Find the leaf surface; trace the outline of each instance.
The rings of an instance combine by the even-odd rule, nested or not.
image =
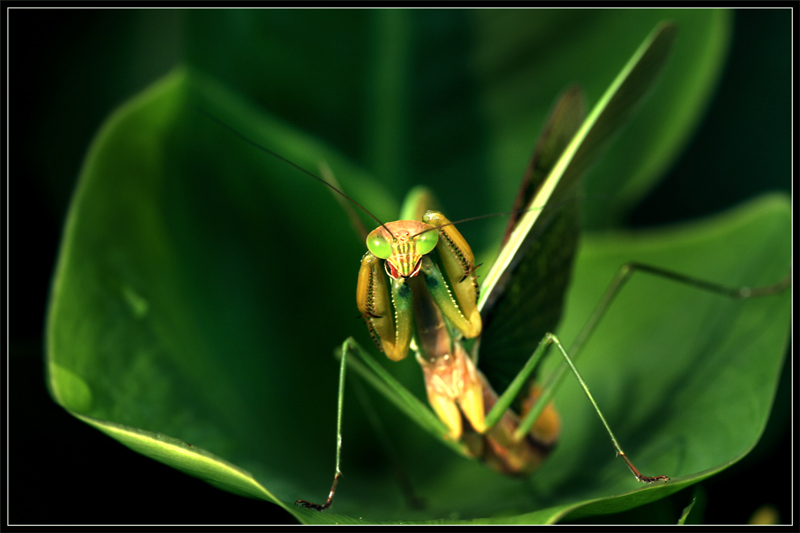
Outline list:
[[[346,64],[321,72],[304,61],[332,41],[321,32],[288,55],[265,53],[279,44],[259,48],[248,38],[287,38],[288,31],[264,31],[287,16],[309,21],[320,15],[303,11],[194,13],[188,27],[194,46],[217,46],[218,55],[205,56],[198,47],[190,69],[176,71],[117,110],[92,143],[70,211],[52,289],[47,328],[48,386],[60,405],[138,451],[232,491],[279,503],[302,521],[377,522],[443,520],[556,521],[567,515],[613,512],[652,500],[738,460],[756,441],[766,419],[788,332],[789,296],[726,304],[715,313],[735,321],[680,335],[698,304],[672,302],[675,288],[633,289],[648,309],[665,309],[677,317],[647,321],[635,303],[615,305],[631,314],[609,320],[610,340],[588,346],[579,364],[627,452],[644,471],[678,476],[674,484],[640,488],[613,455],[580,392],[567,383],[556,400],[566,425],[558,451],[529,482],[511,481],[456,455],[376,397],[375,407],[415,488],[428,505],[423,511],[408,511],[382,447],[350,389],[345,403],[344,477],[332,513],[309,513],[290,504],[297,498],[324,499],[333,472],[337,364],[331,352],[349,334],[369,342],[354,313],[355,272],[364,248],[328,190],[241,142],[196,111],[198,104],[254,139],[313,171],[325,160],[345,190],[386,221],[398,210],[398,199],[411,180],[437,186],[450,219],[501,210],[509,205],[531,147],[518,139],[535,135],[555,94],[570,82],[581,81],[593,102],[624,59],[663,14],[653,9],[610,40],[607,20],[620,12],[599,13],[596,19],[576,13],[524,12],[524,18],[486,12],[457,13],[448,32],[473,28],[486,46],[467,49],[452,41],[462,60],[435,71],[435,61],[416,63],[426,48],[418,42],[411,93],[395,83],[374,102],[334,79],[355,79]],[[705,226],[632,238],[615,234],[584,240],[560,335],[569,338],[611,275],[594,278],[600,263],[612,270],[627,259],[649,260],[731,284],[771,282],[780,277],[788,264],[789,219],[786,199],[770,199]],[[683,99],[654,94],[641,113],[647,118],[651,104],[682,123],[670,128],[645,118],[648,143],[667,161],[692,127],[703,90]],[[681,12],[677,51],[664,76],[680,92],[694,73],[716,62],[687,49],[680,36],[691,35],[719,44],[719,33],[707,32],[727,17],[723,13],[692,11],[695,22]],[[549,55],[535,54],[537,38],[554,50],[546,34],[530,31],[533,20],[544,30],[554,23],[551,17],[574,17],[567,47]],[[414,111],[400,114],[398,128],[386,135],[364,126],[383,107]],[[388,368],[422,398],[419,372],[411,363]],[[226,32],[203,28],[215,20],[221,25],[241,25],[242,41],[219,46]],[[490,230],[473,238],[488,258],[501,232]],[[443,14],[389,12],[373,16],[412,17],[411,28]],[[442,105],[454,85],[474,92],[454,106]],[[391,61],[389,79],[408,76],[402,55]],[[377,168],[396,168],[401,180],[369,178]],[[591,55],[597,41],[607,42],[608,64]],[[673,326],[651,336],[644,326],[662,323]],[[325,84],[327,102],[307,98]],[[425,39],[448,38],[454,33],[425,31]],[[609,152],[630,150],[621,136]],[[676,337],[686,339],[688,348],[666,344]],[[399,32],[391,38],[406,44],[412,37]],[[497,57],[529,58],[502,64]],[[365,139],[383,139],[367,150]]]

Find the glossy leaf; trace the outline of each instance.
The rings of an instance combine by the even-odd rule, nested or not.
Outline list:
[[[333,412],[320,409],[335,397],[335,364],[327,340],[352,327],[347,309],[317,321],[315,303],[294,300],[295,283],[318,284],[320,293],[345,284],[307,276],[276,284],[283,270],[302,265],[290,258],[304,257],[307,240],[286,238],[283,209],[265,209],[258,199],[286,193],[269,189],[289,187],[288,193],[337,209],[334,199],[305,180],[270,180],[275,162],[239,144],[188,105],[164,118],[165,105],[178,101],[211,105],[234,123],[249,115],[233,100],[223,100],[224,93],[190,76],[175,75],[121,111],[98,139],[72,212],[51,306],[49,340],[51,387],[60,403],[131,445],[144,439],[150,444],[134,447],[183,470],[260,498],[272,494],[285,505],[323,490],[329,481],[329,457],[319,451],[325,435],[333,435]],[[596,348],[604,357],[585,357],[580,364],[624,444],[641,465],[678,476],[721,467],[743,454],[761,429],[768,408],[787,330],[775,310],[789,312],[785,297],[757,302],[724,303],[726,314],[756,306],[774,331],[770,349],[756,341],[752,331],[728,327],[688,335],[687,365],[671,367],[676,355],[644,325],[613,327],[611,348]],[[407,512],[384,459],[363,460],[377,445],[358,413],[358,401],[348,402],[344,466],[348,476],[333,513],[313,514],[289,507],[302,520],[343,520],[339,513],[379,520],[488,517],[500,511],[541,510],[520,520],[552,520],[592,499],[633,490],[633,494],[592,509],[622,509],[678,489],[681,482],[639,490],[622,466],[595,444],[604,441],[579,391],[566,384],[557,400],[566,425],[561,447],[527,487],[453,454],[392,411],[386,411],[403,458],[417,458],[405,466],[431,507],[422,512]],[[769,270],[753,281],[768,282],[789,258],[740,249],[742,239],[762,249],[777,249],[788,237],[788,207],[776,201],[758,210],[774,218],[766,233],[741,221],[754,217],[748,210],[733,220],[751,234],[724,236],[724,227],[683,231],[694,247],[655,234],[637,242],[651,256],[611,238],[593,253],[589,240],[579,262],[568,310],[586,308],[577,297],[594,302],[610,276],[594,276],[589,290],[583,272],[595,273],[631,258],[685,268],[713,264],[715,273],[699,268],[698,274],[732,283],[747,283],[744,274]],[[719,402],[711,400],[705,415],[694,407],[697,397],[674,396],[681,379],[693,375],[700,359],[712,370],[730,366],[726,353],[715,354],[714,346],[734,347],[739,336],[750,339],[737,354],[755,363],[733,363],[732,385],[721,384],[719,395],[742,390],[752,420],[745,429],[742,415],[736,413],[738,441],[722,454],[718,434],[696,431],[710,426],[709,417],[725,420]],[[616,305],[640,320],[642,307],[676,309],[679,330],[704,320],[687,318],[699,298],[692,291],[683,307],[670,300],[675,290],[658,285],[650,292],[632,288],[644,302]],[[292,157],[323,150],[273,123],[271,140]],[[292,238],[307,231],[350,230],[343,215],[315,224],[322,207],[295,220]],[[653,374],[671,378],[660,388],[648,372],[660,357],[641,355],[649,341],[662,350],[671,370]],[[221,143],[237,155],[226,172],[204,154]],[[313,251],[321,258],[338,256],[348,240],[314,241]],[[634,416],[621,400],[603,400],[618,382],[636,396]],[[666,394],[674,400],[661,410],[696,420],[692,426],[664,416],[650,417]],[[346,262],[328,261],[333,279],[347,279]],[[307,351],[308,327],[321,337],[318,348]],[[698,235],[723,234],[714,250]],[[479,497],[475,485],[498,495],[497,501]],[[592,379],[591,360],[602,367],[603,380]],[[676,439],[681,443],[678,456],[663,453]],[[578,317],[565,323],[565,339],[569,333]],[[710,251],[723,262],[703,260]],[[219,462],[209,477],[208,460]],[[735,267],[742,275],[724,278]],[[271,315],[269,301],[281,304]],[[704,395],[711,390],[694,379]],[[723,407],[737,409],[727,396]],[[709,450],[694,441],[704,437]],[[674,338],[675,326],[662,334]],[[648,431],[664,425],[666,433]],[[343,293],[343,308],[351,300]]]
[[[356,105],[362,95],[329,83],[330,106],[314,101],[305,120],[281,113],[292,127],[230,90],[233,80],[218,84],[198,71],[178,71],[116,111],[91,147],[66,227],[48,315],[48,382],[55,399],[72,412],[133,448],[229,490],[278,503],[303,521],[365,522],[470,519],[514,522],[557,521],[567,515],[615,512],[664,495],[737,460],[756,442],[768,412],[788,327],[788,302],[788,295],[758,302],[767,323],[762,336],[745,335],[742,350],[719,352],[740,329],[722,326],[688,338],[686,358],[673,368],[674,352],[667,354],[668,383],[651,382],[661,352],[645,359],[642,346],[662,347],[664,340],[626,322],[643,314],[631,304],[614,307],[633,314],[612,327],[610,349],[588,346],[580,365],[626,449],[641,468],[685,477],[662,487],[640,487],[613,457],[578,390],[566,384],[557,402],[568,426],[557,452],[529,482],[511,481],[456,455],[377,398],[372,403],[426,509],[408,510],[380,444],[350,388],[345,407],[344,478],[332,512],[318,514],[293,507],[292,500],[324,498],[332,475],[335,427],[336,363],[331,351],[348,335],[365,336],[364,328],[353,318],[355,274],[363,248],[331,194],[306,177],[244,144],[195,110],[198,104],[249,136],[312,170],[324,159],[346,190],[385,220],[396,213],[403,184],[375,183],[331,145],[363,163],[363,138],[383,139],[367,153],[381,153],[390,142],[373,132],[354,136],[343,124],[359,124],[376,115]],[[440,105],[448,97],[418,86],[409,108],[396,91],[374,106],[415,110],[399,117],[397,157],[409,162],[395,169],[415,182],[452,183],[453,175],[472,179],[446,198],[444,208],[453,217],[485,213],[509,204],[531,146],[517,140],[540,129],[540,119],[523,135],[521,122],[502,127],[503,118],[529,111],[518,100],[535,101],[543,116],[557,91],[573,80],[603,88],[614,74],[568,65],[567,56],[556,58],[567,74],[553,77],[554,90],[526,81],[524,94],[492,84],[481,99],[466,108],[476,115],[489,102],[514,104],[515,111],[489,113],[483,135],[492,140],[484,150],[454,134],[476,126],[451,120],[466,109]],[[789,260],[773,255],[789,243],[787,202],[777,200],[739,212],[707,228],[687,228],[682,236],[699,244],[695,249],[665,233],[643,236],[640,245],[666,266],[701,267],[696,273],[733,284],[771,281]],[[270,110],[300,109],[310,92],[331,81],[307,64],[272,55],[304,75],[295,79],[273,65],[240,69],[230,48],[219,47],[218,66],[226,61],[238,77],[262,72],[268,81],[257,84]],[[582,252],[562,332],[566,339],[585,315],[571,316],[598,295],[584,277],[593,275],[606,249],[608,264],[650,257],[611,235],[593,250],[590,238]],[[667,128],[656,150],[679,145],[695,119],[686,112],[705,98],[668,99],[674,115],[686,118],[681,127]],[[660,286],[638,293],[648,307],[668,309],[687,321],[695,300],[675,308],[672,289]],[[508,44],[514,32],[491,29],[501,15],[458,12],[453,28],[473,16],[488,33],[485,43]],[[258,20],[271,20],[268,13],[197,13],[196,17],[225,24],[234,18],[258,35]],[[641,31],[614,30],[625,41],[623,59],[656,23],[629,18]],[[601,38],[587,16],[571,45],[577,53]],[[411,363],[388,368],[423,398],[418,370]],[[737,418],[736,436],[707,422]],[[191,23],[189,30],[213,43],[227,32],[199,31]],[[695,54],[676,54],[674,63],[706,64]],[[739,308],[754,302],[729,303],[721,313],[738,319]],[[636,409],[614,397],[630,385]],[[465,73],[442,68],[447,88]],[[698,359],[705,363],[684,394],[678,386],[694,374]],[[720,22],[724,14],[693,11],[700,20]],[[497,49],[477,63],[488,69],[503,50]],[[490,183],[511,192],[483,195]],[[740,247],[747,243],[766,247],[768,255]],[[767,220],[786,230],[771,237]],[[250,59],[260,50],[243,38]],[[313,136],[295,128],[314,123]],[[696,385],[699,378],[714,380],[714,387]],[[696,229],[720,246],[694,237]],[[397,159],[374,156],[391,168]],[[305,76],[319,82],[301,90]],[[542,28],[554,22],[539,12]],[[317,17],[298,11],[279,16]],[[469,156],[495,163],[473,165]],[[520,25],[530,39],[540,34]],[[656,138],[662,125],[649,123]],[[413,137],[415,157],[406,157]],[[504,70],[479,78],[488,82]],[[422,93],[434,96],[421,107]],[[441,11],[415,17],[442,17]],[[378,16],[410,16],[395,11]]]

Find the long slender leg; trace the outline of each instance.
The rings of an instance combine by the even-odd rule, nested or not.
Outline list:
[[[617,454],[622,457],[637,479],[646,483],[669,480],[669,476],[643,476],[627,457],[622,449],[584,380],[571,359],[555,335],[547,333],[535,350],[524,367],[501,396],[486,417],[486,427],[492,427],[509,407],[511,402],[525,383],[530,375],[551,345],[555,344],[563,356],[593,406],[611,439]],[[538,413],[533,416],[528,413],[514,433],[515,442],[522,440],[539,417]],[[540,406],[547,405],[538,398],[535,405]]]
[[[596,411],[607,431],[615,447],[617,454],[621,456],[638,480],[649,483],[661,480],[668,480],[668,476],[643,476],[626,456],[574,363],[578,354],[621,289],[634,273],[638,271],[658,276],[734,299],[745,299],[776,294],[788,288],[791,282],[790,273],[777,283],[768,286],[733,288],[697,279],[657,267],[638,263],[629,263],[621,267],[598,305],[570,348],[570,357],[556,336],[548,333],[542,340],[526,364],[499,399],[493,408],[486,416],[486,427],[491,427],[498,421],[522,388],[551,345],[555,344],[565,360],[549,381],[544,391],[516,429],[514,435],[516,441],[522,440],[539,417],[566,373],[567,369],[571,369]]]
[[[346,340],[342,347],[342,352],[339,375],[339,387],[337,409],[337,439],[335,469],[335,474],[330,492],[326,501],[322,504],[317,504],[304,500],[297,500],[295,504],[302,507],[313,509],[319,511],[323,511],[331,507],[338,481],[342,474],[340,468],[340,463],[342,440],[342,417],[345,379],[346,361],[346,355],[348,348],[348,340]]]
[[[621,456],[631,471],[638,480],[647,483],[652,483],[658,481],[668,481],[670,478],[664,475],[654,476],[646,476],[642,475],[625,454],[596,402],[593,397],[589,389],[574,363],[573,359],[566,352],[558,339],[555,335],[548,333],[545,337],[540,345],[548,344],[555,344],[565,359],[566,363],[572,371],[599,417],[611,439],[616,451],[617,455]],[[520,432],[528,422],[528,416],[518,430]],[[530,425],[537,419],[530,417]]]
[[[581,351],[614,299],[634,273],[643,272],[737,300],[768,296],[780,293],[791,286],[791,272],[778,282],[767,286],[734,288],[698,279],[654,266],[632,262],[621,266],[608,288],[587,322],[576,337],[569,349],[570,356],[573,361],[577,360]],[[563,364],[555,371],[546,384],[543,391],[536,404],[528,415],[535,420],[543,410],[565,377],[568,367],[567,362]]]

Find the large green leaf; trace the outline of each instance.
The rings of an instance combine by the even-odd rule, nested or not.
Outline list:
[[[368,186],[340,157],[243,106],[217,86],[178,72],[125,107],[107,125],[93,148],[68,223],[50,309],[48,339],[50,386],[58,402],[133,448],[226,488],[284,504],[322,492],[329,481],[334,428],[335,361],[327,355],[343,333],[363,333],[350,308],[353,272],[360,248],[331,195],[309,179],[294,176],[196,111],[198,103],[232,124],[260,124],[248,133],[302,163],[312,164],[307,154],[324,154],[346,187],[361,196]],[[715,470],[737,459],[756,441],[767,413],[787,331],[789,305],[785,297],[752,302],[722,302],[726,314],[761,308],[764,331],[776,330],[766,348],[750,330],[731,329],[748,341],[734,353],[743,363],[715,351],[718,344],[730,349],[729,328],[686,333],[686,345],[674,348],[638,323],[612,327],[613,346],[592,345],[600,355],[582,360],[588,379],[627,449],[643,468],[679,476]],[[429,505],[424,511],[407,511],[386,461],[374,451],[380,446],[360,415],[354,395],[347,404],[344,466],[346,473],[333,513],[320,514],[287,507],[302,520],[345,520],[342,514],[372,520],[471,518],[538,510],[519,519],[550,521],[597,498],[633,493],[593,507],[595,513],[623,509],[679,489],[682,481],[640,490],[622,466],[602,451],[605,439],[575,387],[565,386],[557,400],[565,419],[564,438],[556,454],[528,484],[499,476],[481,465],[452,454],[392,410],[381,409],[412,480]],[[672,266],[734,284],[771,281],[788,262],[788,248],[780,259],[773,255],[788,239],[788,206],[776,199],[708,229],[688,228],[674,243],[671,235],[644,236],[632,248],[617,237],[593,247],[588,243],[578,262],[576,279],[563,335],[569,339],[581,297],[593,302],[611,275],[592,278],[591,289],[583,289],[585,276],[632,258]],[[671,301],[676,289],[660,285],[649,291],[628,288],[645,301],[644,305],[616,305],[641,321],[642,308],[669,309],[683,321],[661,333],[670,341],[704,320],[687,318],[706,295],[691,294],[683,306]],[[708,401],[711,410],[697,410],[703,398],[675,393],[687,377],[712,378],[695,368],[709,363],[716,387],[699,384],[703,394],[718,390],[725,402]],[[727,447],[728,436],[705,431],[714,419],[728,425],[734,416],[739,439]],[[315,208],[295,213],[281,198],[301,198]],[[621,383],[622,400],[609,399],[608,388]],[[690,354],[687,365],[673,365],[677,351]],[[745,417],[729,395],[749,406]],[[730,225],[752,233],[726,235]],[[603,364],[601,381],[589,365]],[[731,385],[719,377],[735,371]],[[711,249],[707,236],[714,235],[718,249]],[[696,420],[685,426],[678,415]],[[757,249],[742,251],[743,241]],[[404,369],[418,375],[411,362]],[[666,359],[653,354],[667,349]]]
[[[417,88],[409,107],[415,112],[399,116],[400,155],[386,157],[360,153],[376,134],[354,135],[344,124],[364,124],[375,115],[359,105],[359,92],[334,87],[328,107],[315,100],[305,121],[283,115],[327,140],[325,145],[274,118],[199,73],[177,72],[124,106],[108,121],[91,150],[73,200],[48,311],[48,379],[53,396],[65,407],[131,447],[229,490],[282,504],[303,521],[479,519],[503,514],[508,521],[555,521],[577,507],[581,512],[613,512],[671,493],[696,477],[642,490],[599,443],[607,442],[590,415],[577,417],[583,397],[567,385],[556,400],[565,419],[564,437],[555,455],[527,484],[498,476],[483,466],[456,456],[377,399],[375,405],[417,491],[429,505],[422,511],[408,511],[370,425],[364,421],[357,397],[349,391],[345,411],[344,478],[332,513],[311,513],[291,506],[294,498],[323,499],[333,471],[336,365],[331,350],[346,336],[354,334],[368,343],[364,329],[354,318],[354,278],[363,249],[331,194],[309,179],[248,146],[199,113],[198,104],[249,136],[312,170],[323,158],[333,169],[342,186],[384,220],[397,212],[397,190],[406,186],[384,182],[391,196],[330,147],[335,146],[374,171],[400,159],[405,180],[428,181],[453,195],[440,194],[452,218],[506,208],[532,146],[514,137],[518,123],[500,135],[502,119],[516,113],[481,113],[497,78],[522,67],[510,67],[483,78],[494,82],[465,101],[475,124],[452,121],[460,110],[441,105],[444,94],[423,83],[463,81],[467,62],[454,62],[463,70],[440,69],[445,80],[418,74],[410,85]],[[752,406],[733,445],[718,446],[728,435],[706,432],[708,417],[720,417],[719,405],[708,415],[694,404],[710,406],[694,397],[659,405],[665,388],[640,366],[617,362],[631,356],[618,346],[589,345],[581,367],[629,455],[648,473],[705,474],[735,461],[753,445],[764,425],[789,319],[772,317],[768,346],[717,355],[716,345],[730,345],[716,330],[687,344],[702,349],[696,359],[716,361],[714,369],[734,381],[719,381],[727,417],[740,417],[741,406],[727,397],[736,392]],[[766,269],[784,269],[789,257],[722,253],[719,262],[706,241],[694,250],[720,269],[710,273],[683,263],[689,255],[667,235],[645,236],[641,246],[675,251],[662,263],[733,284],[773,281]],[[789,241],[786,203],[777,201],[732,216],[702,234],[717,234],[722,252],[749,242],[782,251]],[[264,90],[271,109],[298,108],[311,87],[270,79],[288,72],[268,65],[233,70],[268,74],[257,90]],[[641,31],[619,48],[621,60],[591,67],[579,62],[566,81],[605,87],[629,53],[656,23],[630,18]],[[218,25],[237,18],[246,29],[272,17],[317,17],[303,12],[216,13]],[[529,79],[516,114],[528,114],[528,105],[540,106],[542,117],[563,83],[538,98],[539,85]],[[422,22],[451,20],[441,12],[387,12],[369,17],[404,17],[427,38],[436,34]],[[631,408],[608,397],[606,377],[637,385],[634,415],[624,416]],[[489,31],[503,13],[457,12],[453,26]],[[624,343],[640,359],[659,369],[655,374],[673,375],[658,368],[658,357],[643,357],[651,343],[648,331],[626,328],[637,336]],[[697,304],[672,307],[662,299],[676,290],[629,288],[652,306],[673,309],[681,317]],[[726,314],[768,305],[766,312],[789,313],[786,297],[728,304]],[[587,49],[613,12],[582,20]],[[409,387],[421,393],[419,370],[412,363],[392,366]],[[680,145],[696,114],[655,147]],[[476,157],[513,166],[504,153],[519,151],[516,170],[508,171],[501,164],[470,166]],[[583,294],[579,273],[562,331],[568,339],[576,294]],[[492,142],[462,142],[457,134],[475,127]],[[286,60],[325,88],[323,72]],[[430,150],[426,158],[454,155],[454,167],[444,159],[431,165],[412,150]],[[608,261],[649,260],[630,248]],[[371,110],[407,101],[392,92]],[[669,103],[676,114],[698,98],[677,99]],[[671,431],[689,413],[702,422]],[[767,241],[769,221],[787,230]],[[720,21],[718,12],[697,12],[697,20]],[[726,232],[730,227],[750,228],[756,237]],[[658,424],[642,408],[660,405]],[[693,376],[691,367],[673,367],[670,352],[667,368]],[[649,421],[655,426],[663,424],[666,431],[639,432]],[[462,188],[444,185],[455,176],[467,179]],[[510,88],[497,101],[512,101],[518,92]],[[599,246],[600,251],[618,247],[615,237]],[[602,377],[591,371],[592,361],[604,365]],[[382,153],[391,142],[383,140],[370,154]],[[677,449],[679,454],[662,454],[659,445]],[[491,187],[507,188],[509,192],[484,194]],[[638,318],[642,310],[618,304]],[[226,32],[207,31],[212,42]],[[424,118],[430,118],[431,131],[421,130]],[[238,55],[229,48],[220,63]],[[533,137],[541,122],[520,138]],[[516,32],[536,36],[527,26]],[[652,135],[659,135],[659,125],[651,123]]]

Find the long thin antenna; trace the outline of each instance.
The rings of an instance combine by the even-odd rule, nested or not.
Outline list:
[[[329,188],[362,210],[387,231],[389,235],[393,235],[383,222],[374,215],[366,208],[354,199],[325,180],[288,159],[251,139],[204,109],[198,107],[197,110],[205,115],[218,124],[229,130],[238,137],[255,148],[276,158],[302,172],[313,178]]]
[[[412,236],[415,237],[424,233],[449,226],[459,225],[466,222],[470,222],[487,218],[507,216],[524,213],[537,210],[555,210],[564,205],[581,199],[587,196],[587,195],[580,194],[553,206],[542,206],[530,208],[518,209],[510,211],[490,213],[457,220],[432,228],[426,229]]]
[[[202,108],[198,107],[196,109],[221,126],[225,128],[247,143],[261,151],[278,159],[311,177],[324,185],[360,209],[381,226],[389,235],[393,235],[386,225],[366,208],[357,201],[327,181],[290,160],[251,139],[209,112]],[[505,216],[523,213],[529,211],[542,208],[515,209],[511,211],[487,214],[467,218],[451,222],[438,228],[492,217]],[[416,234],[413,237],[432,230],[436,228],[432,228]]]
[[[458,220],[423,230],[411,236],[412,238],[425,233],[443,228],[449,226],[454,226],[463,223],[488,218],[506,216],[512,215],[526,210],[514,210],[516,211],[499,212],[475,216]]]

